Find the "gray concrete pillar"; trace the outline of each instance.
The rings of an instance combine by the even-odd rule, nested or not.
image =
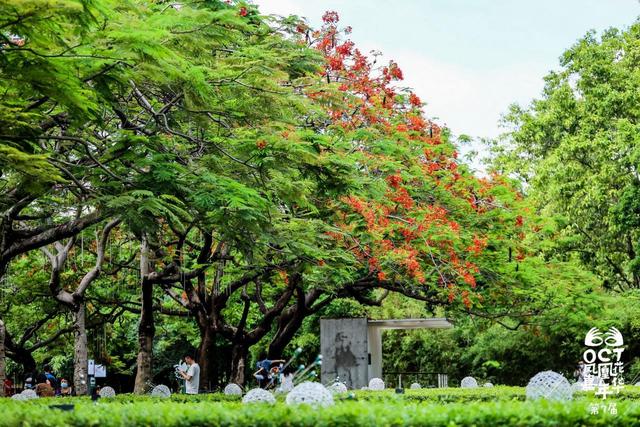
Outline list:
[[[379,327],[368,325],[369,361],[368,379],[375,378],[382,378],[382,340],[381,336],[382,332]]]
[[[367,318],[353,318],[351,319],[321,319],[321,352],[323,356],[323,361],[321,369],[321,381],[325,384],[331,383],[337,377],[350,388],[358,389],[368,384],[368,355]]]

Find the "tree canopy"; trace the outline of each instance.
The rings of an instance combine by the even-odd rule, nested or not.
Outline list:
[[[527,329],[560,335],[551,325],[583,293],[599,293],[595,278],[579,269],[568,247],[582,247],[582,258],[621,283],[635,286],[636,207],[633,190],[638,173],[619,175],[616,171],[633,171],[631,100],[628,113],[621,100],[635,93],[620,68],[633,63],[633,48],[616,49],[632,34],[609,32],[601,45],[588,37],[565,56],[567,71],[548,77],[547,98],[509,116],[519,128],[512,136],[514,150],[506,152],[497,165],[519,167],[524,155],[534,169],[518,169],[523,174],[535,173],[528,188],[504,174],[475,175],[460,159],[450,131],[430,119],[424,102],[402,83],[401,65],[365,55],[353,44],[335,12],[327,12],[318,30],[297,17],[266,17],[251,3],[211,0],[203,2],[54,1],[0,3],[0,272],[2,283],[0,349],[25,373],[36,369],[36,362],[52,358],[73,375],[76,391],[85,394],[87,358],[98,358],[140,394],[169,369],[183,347],[195,348],[202,370],[202,386],[213,389],[228,381],[245,383],[251,359],[259,349],[279,358],[313,331],[318,317],[329,312],[344,315],[384,313],[390,306],[403,312],[442,313],[483,320],[492,334],[495,322],[508,330]],[[606,71],[621,76],[604,80],[628,91],[604,103],[597,75]],[[599,134],[603,152],[586,148],[587,138]],[[615,197],[612,210],[598,209],[596,199]],[[626,238],[619,252],[606,251],[619,234]],[[556,165],[560,162],[581,176],[571,180]],[[597,162],[601,175],[583,173],[590,162]],[[591,124],[580,115],[602,111]],[[582,325],[588,316],[579,313],[571,324]],[[545,209],[563,215],[556,219],[540,213]],[[620,103],[615,125],[609,112]],[[582,208],[574,224],[566,219]]]

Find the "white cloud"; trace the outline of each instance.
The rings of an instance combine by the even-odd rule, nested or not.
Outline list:
[[[261,13],[266,14],[275,14],[284,16],[293,15],[305,16],[305,12],[301,5],[300,1],[292,0],[262,0],[257,2]]]
[[[491,70],[471,70],[456,65],[436,61],[422,55],[418,52],[400,51],[391,54],[403,71],[407,85],[413,87],[418,95],[427,102],[426,113],[430,116],[437,116],[440,123],[446,124],[456,134],[466,134],[476,137],[496,137],[499,133],[498,124],[501,114],[505,113],[509,105],[514,102],[527,103],[533,98],[539,95],[543,86],[542,76],[548,71],[537,64],[518,64]]]

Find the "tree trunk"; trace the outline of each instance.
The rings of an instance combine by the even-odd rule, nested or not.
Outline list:
[[[143,236],[141,247],[141,254],[140,267],[142,280],[141,287],[142,294],[141,297],[141,311],[138,332],[139,353],[137,359],[137,370],[134,388],[134,393],[139,394],[143,394],[147,391],[148,385],[152,379],[152,368],[153,344],[155,333],[155,327],[153,313],[153,284],[149,279],[149,266],[148,253],[149,249],[147,240]]]
[[[301,327],[305,317],[304,313],[297,310],[289,318],[283,319],[279,323],[277,331],[269,345],[268,352],[268,357],[271,359],[281,359],[285,348],[291,342],[295,335]]]
[[[86,321],[86,314],[84,300],[79,300],[77,309],[74,314],[74,388],[77,395],[88,395],[88,355],[87,344]]]
[[[231,366],[231,382],[235,383],[239,385],[243,385],[245,381],[245,368],[248,350],[244,345],[240,344],[235,344],[232,349]]]
[[[4,390],[4,383],[6,375],[5,366],[5,348],[4,344],[5,340],[5,327],[3,322],[0,318],[0,397],[5,397]]]
[[[140,321],[138,331],[138,335],[139,351],[137,359],[137,371],[135,380],[134,393],[143,395],[152,379],[152,368],[153,344],[155,333],[155,328],[153,315],[152,296],[153,285],[146,280],[143,280],[142,289],[142,303]]]
[[[216,366],[216,355],[216,345],[215,341],[216,337],[215,333],[212,328],[208,326],[204,326],[198,351],[198,362],[201,370],[200,373],[200,387],[210,391],[216,388],[218,384]]]
[[[30,351],[20,348],[13,352],[12,350],[13,355],[9,354],[9,357],[15,362],[22,365],[24,375],[28,375],[35,374],[37,369],[36,362],[31,352]],[[6,329],[5,332],[6,335]]]
[[[20,347],[15,344],[11,338],[8,331],[6,330],[6,326],[4,326],[4,334],[3,347],[5,352],[5,356],[10,358],[16,363],[22,365],[24,374],[27,375],[33,374],[36,370],[36,363],[31,352],[23,347]]]

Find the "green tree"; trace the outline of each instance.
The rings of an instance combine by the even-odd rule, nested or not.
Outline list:
[[[513,106],[506,118],[506,123],[514,128],[496,146],[496,167],[505,172],[518,174],[526,184],[526,190],[543,215],[555,216],[562,233],[551,249],[568,257],[574,254],[603,279],[605,287],[622,291],[640,287],[640,173],[640,146],[639,135],[640,75],[637,62],[640,51],[640,24],[636,23],[625,31],[609,29],[599,39],[592,31],[563,54],[561,61],[562,69],[547,76],[543,96],[525,108]]]

